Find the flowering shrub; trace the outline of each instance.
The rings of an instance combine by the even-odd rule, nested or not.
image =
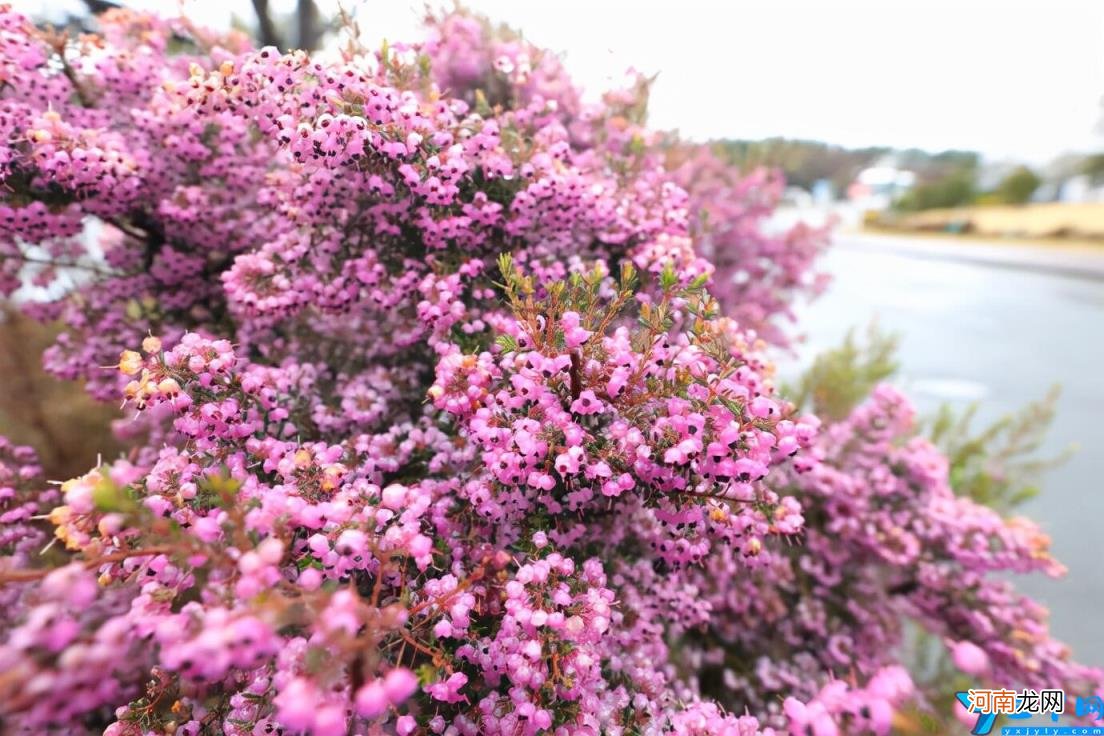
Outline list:
[[[427,41],[317,59],[122,10],[101,15],[102,35],[72,39],[43,32],[9,9],[0,10],[1,261],[7,293],[32,280],[59,296],[26,308],[67,328],[43,358],[50,370],[128,408],[115,430],[131,450],[52,490],[27,449],[0,444],[1,719],[14,730],[148,734],[619,734],[886,733],[896,707],[924,699],[899,661],[906,618],[944,639],[962,670],[987,682],[1095,689],[1101,673],[1075,665],[1046,632],[1044,612],[990,572],[1058,570],[1038,529],[953,495],[942,455],[914,435],[907,401],[884,386],[845,419],[823,426],[778,394],[764,348],[786,338],[780,322],[793,298],[822,284],[810,271],[826,233],[805,228],[768,236],[762,226],[779,193],[771,174],[738,175],[706,148],[680,144],[643,126],[644,84],[587,103],[554,57],[461,12],[430,20]]]

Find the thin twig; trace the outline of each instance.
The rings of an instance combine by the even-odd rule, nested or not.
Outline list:
[[[174,552],[174,547],[163,545],[131,550],[123,550],[84,562],[86,569],[94,569],[103,565],[119,562],[134,557],[159,555]],[[54,569],[36,569],[34,570],[22,570],[0,571],[0,586],[16,582],[29,582],[39,580],[51,573]]]

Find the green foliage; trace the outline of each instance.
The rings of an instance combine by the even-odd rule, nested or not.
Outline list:
[[[961,169],[976,169],[980,161],[980,155],[975,151],[950,149],[934,154],[929,154],[919,149],[908,149],[900,154],[902,165],[908,168],[940,168],[944,170]]]
[[[950,407],[944,405],[926,428],[927,434],[945,453],[949,462],[951,484],[956,493],[1006,513],[1039,493],[1038,481],[1043,472],[1066,459],[1069,451],[1052,458],[1040,458],[1038,454],[1053,419],[1059,391],[1055,385],[1043,399],[1029,403],[1017,412],[1003,417],[975,435],[971,429],[978,407],[976,403],[957,415]]]
[[[975,404],[958,413],[946,404],[933,417],[922,424],[921,431],[944,452],[948,459],[950,484],[956,492],[1005,514],[1039,493],[1038,483],[1042,474],[1068,457],[1068,451],[1055,457],[1039,457],[1039,450],[1053,421],[1059,390],[1055,386],[1043,397],[977,431],[973,428],[979,406]],[[811,411],[825,421],[841,421],[867,396],[876,384],[891,377],[898,367],[895,355],[899,340],[896,335],[885,333],[874,323],[868,328],[865,340],[857,340],[853,331],[849,332],[842,345],[820,354],[796,386],[785,389],[798,406]]]
[[[950,150],[934,153],[916,149],[895,149],[887,147],[869,147],[853,149],[818,141],[780,138],[770,138],[761,140],[726,140],[717,144],[718,153],[745,171],[762,166],[782,170],[788,184],[809,189],[819,180],[830,180],[837,191],[845,191],[863,169],[874,165],[889,156],[899,167],[916,172],[923,180],[932,181],[940,179],[955,171],[976,169],[979,157],[974,151]]]
[[[798,405],[810,409],[823,420],[836,421],[843,419],[867,396],[875,385],[891,376],[898,368],[895,355],[899,340],[897,336],[883,332],[875,323],[868,327],[865,344],[856,340],[853,330],[848,333],[843,344],[818,356],[795,390],[791,390],[790,394]]]
[[[904,194],[895,204],[895,208],[904,211],[916,211],[964,206],[973,202],[976,196],[975,176],[973,168],[960,168],[939,179],[920,184]]]
[[[1094,184],[1098,184],[1104,181],[1104,153],[1097,153],[1087,157],[1081,162],[1080,169],[1081,173],[1088,176]]]
[[[91,497],[97,510],[103,512],[132,512],[138,507],[128,488],[115,484],[105,469],[101,471],[99,479],[93,487]]]
[[[1020,166],[1011,172],[1001,181],[996,190],[996,194],[1001,201],[1007,204],[1022,204],[1027,202],[1042,183],[1041,179],[1036,173],[1026,166]]]
[[[830,180],[838,191],[844,191],[862,169],[872,165],[881,157],[890,152],[889,148],[872,148],[852,150],[822,142],[779,138],[772,138],[758,141],[737,140],[725,141],[717,146],[726,157],[746,171],[760,167],[780,169],[785,175],[787,183],[810,190],[815,182],[822,179]]]

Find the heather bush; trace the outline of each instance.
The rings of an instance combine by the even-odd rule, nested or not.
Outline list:
[[[56,377],[84,381],[92,397],[125,404],[114,432],[128,450],[53,488],[29,448],[0,443],[0,717],[11,732],[139,734],[619,734],[886,733],[897,709],[927,700],[902,663],[907,621],[943,641],[957,667],[982,683],[1097,689],[1102,673],[1077,665],[1047,633],[1043,608],[1015,594],[1003,572],[1060,572],[1039,529],[953,492],[946,457],[918,434],[908,400],[884,384],[820,421],[777,391],[766,347],[785,344],[790,303],[824,285],[813,269],[828,233],[803,227],[771,235],[764,225],[781,189],[772,173],[739,174],[705,147],[682,143],[645,127],[646,81],[587,100],[554,56],[462,12],[429,19],[425,41],[324,55],[251,48],[245,38],[120,10],[99,17],[100,35],[71,38],[41,31],[8,9],[0,10],[0,197],[0,268],[8,294],[30,281],[59,296],[23,305],[27,313],[65,326],[42,360]],[[74,267],[91,276],[57,288]]]

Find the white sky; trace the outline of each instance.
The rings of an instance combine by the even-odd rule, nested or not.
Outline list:
[[[659,128],[676,128],[691,138],[788,136],[818,139],[850,146],[879,144],[932,149],[961,148],[978,150],[993,158],[1016,158],[1042,163],[1065,151],[1104,148],[1099,122],[1104,116],[1104,0],[774,0],[646,2],[642,0],[465,0],[467,6],[516,27],[534,42],[563,53],[575,77],[590,90],[603,87],[630,67],[660,74],[653,91],[650,121]],[[345,0],[370,34],[401,41],[417,36],[417,20],[425,3],[416,0]],[[249,0],[189,0],[193,15],[208,25],[226,26],[232,13],[252,19]],[[176,0],[133,0],[128,5],[173,10]],[[41,11],[43,0],[14,0],[17,8]],[[47,8],[80,7],[78,0],[46,0]],[[275,7],[292,7],[295,0],[272,0]],[[336,6],[335,0],[318,0],[323,9]]]

